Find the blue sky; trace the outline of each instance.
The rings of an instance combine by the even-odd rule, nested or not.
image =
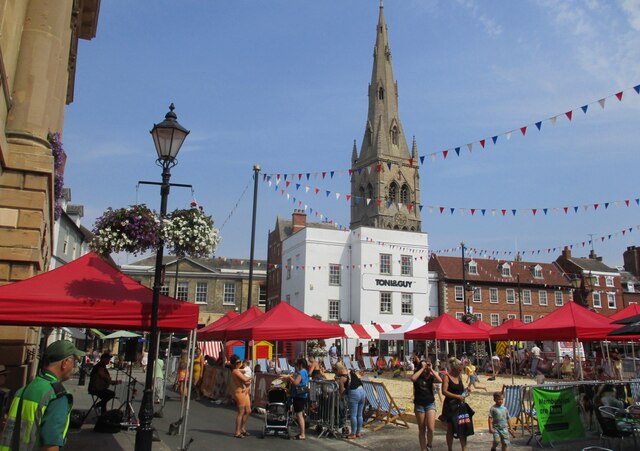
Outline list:
[[[312,174],[296,192],[295,183],[286,189],[289,199],[260,179],[255,258],[266,258],[267,235],[279,215],[288,219],[298,203],[320,214],[340,224],[349,224],[349,209],[344,197],[350,189],[347,173],[354,139],[360,148],[367,112],[367,98],[379,0],[253,0],[223,1],[113,0],[102,3],[96,39],[80,42],[74,101],[67,109],[63,139],[68,158],[64,182],[72,191],[72,202],[85,205],[84,224],[89,227],[105,209],[141,202],[159,210],[160,196],[157,187],[135,187],[138,180],[160,181],[149,129],[163,118],[169,104],[174,101],[179,122],[191,131],[172,173],[172,182],[193,184],[196,199],[214,218],[224,237],[215,255],[233,258],[249,258],[253,164],[261,164],[264,173]],[[622,253],[629,245],[640,245],[640,209],[634,200],[640,197],[637,177],[640,158],[639,96],[632,88],[640,83],[640,3],[636,0],[553,1],[385,0],[385,9],[402,121],[410,145],[414,135],[424,162],[420,168],[423,231],[428,232],[431,250],[449,250],[464,241],[469,248],[489,251],[489,257],[511,260],[515,250],[525,251],[524,260],[551,261],[558,256],[563,245],[585,242],[594,233],[594,249],[610,266],[622,265]],[[190,190],[172,189],[168,209],[188,206],[192,199]],[[573,248],[573,255],[586,256],[591,246]],[[336,170],[333,180],[312,175]],[[561,208],[580,206],[578,213],[564,214]],[[136,259],[119,255],[119,264]],[[485,217],[469,209],[486,209]],[[563,113],[573,111],[571,122]],[[525,137],[518,130],[528,125]],[[623,90],[622,102],[614,96]],[[579,107],[589,104],[586,115]],[[597,102],[605,97],[604,110]]]

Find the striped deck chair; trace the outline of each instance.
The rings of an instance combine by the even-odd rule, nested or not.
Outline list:
[[[351,359],[347,356],[343,356],[343,363],[345,367],[347,370],[351,370],[354,369],[352,363]]]
[[[328,356],[324,356],[322,359],[322,361],[325,371],[329,372],[333,372],[333,370],[330,357]]]
[[[281,373],[289,373],[293,372],[291,368],[288,363],[287,359],[285,357],[282,357],[278,358],[278,365]]]
[[[516,418],[514,429],[517,429],[519,423],[522,428],[522,434],[524,435],[525,426],[523,408],[523,387],[519,385],[503,385],[502,392],[504,399],[504,405],[507,409],[509,413],[509,418]]]
[[[375,370],[372,363],[372,358],[369,356],[363,356],[363,360],[364,370],[367,371],[371,372],[375,371]]]
[[[389,424],[394,424],[406,428],[410,428],[404,416],[405,409],[400,408],[396,403],[386,387],[382,382],[371,382],[377,396],[379,408],[376,417],[383,423],[377,427],[371,428],[374,432]]]
[[[636,402],[640,401],[640,379],[632,379],[629,383],[631,395],[634,402]]]
[[[379,402],[374,390],[373,384],[370,380],[362,379],[363,387],[365,391],[366,403],[369,407],[371,414],[365,427],[369,427],[374,420],[379,419],[378,417],[380,414],[380,407]],[[367,407],[365,404],[365,410]]]
[[[384,359],[386,363],[387,367],[388,368],[389,368],[390,362],[392,357],[390,356],[385,356]]]

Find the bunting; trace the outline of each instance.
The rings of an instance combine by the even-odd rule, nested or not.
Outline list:
[[[497,256],[516,256],[518,253],[523,257],[527,255],[534,257],[543,254],[555,254],[561,252],[565,247],[571,249],[577,249],[586,247],[590,247],[593,242],[601,242],[626,236],[626,234],[631,233],[635,230],[640,230],[640,225],[636,225],[618,231],[602,235],[600,237],[575,243],[559,245],[540,249],[515,251],[495,250],[482,249],[465,246],[465,252],[469,255],[476,255],[483,258],[493,259],[497,259]],[[429,251],[429,256],[436,254],[443,254],[460,253],[461,249],[459,245],[454,247]]]
[[[491,138],[484,137],[472,142],[419,156],[419,163],[424,165],[425,159],[436,161],[440,155],[444,162],[452,149],[459,158],[461,155],[460,149],[465,146],[471,154],[475,143],[480,145],[485,150],[489,141],[495,146],[498,142],[500,137],[510,140],[514,132],[519,132],[523,138],[527,136],[528,128],[535,126],[538,132],[542,131],[545,124],[552,126],[556,125],[558,118],[565,118],[567,122],[572,122],[574,112],[581,112],[586,115],[591,105],[598,104],[604,111],[607,100],[614,99],[620,102],[629,97],[624,97],[624,92],[631,91],[640,96],[640,84],[638,84],[601,98],[555,115],[545,119],[540,120],[497,134],[487,134]],[[268,176],[275,179],[278,184],[281,180],[306,178],[307,182],[312,176],[314,180],[319,178],[326,179],[328,174],[332,180],[335,173],[339,176],[346,174],[350,177],[353,173],[353,168],[344,170],[329,170],[314,172],[282,174],[278,173],[263,174],[263,179]],[[413,158],[405,162],[399,162],[384,160],[373,163],[369,166],[356,169],[359,174],[365,169],[369,174],[373,170],[380,172],[391,171],[394,164],[400,168],[404,166],[413,167],[416,162]]]

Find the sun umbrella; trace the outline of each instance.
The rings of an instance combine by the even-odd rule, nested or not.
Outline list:
[[[125,330],[121,330],[112,333],[103,337],[103,339],[111,339],[126,338],[130,338],[139,337],[142,335],[129,331]]]
[[[610,336],[625,336],[640,335],[640,321],[630,324],[629,324],[618,329],[608,334]]]

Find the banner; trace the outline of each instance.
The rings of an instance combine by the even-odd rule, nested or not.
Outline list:
[[[544,443],[582,438],[584,437],[584,429],[581,419],[580,412],[576,403],[575,396],[573,387],[560,390],[552,390],[534,387],[532,390],[537,413],[538,423],[542,435],[542,439]]]

